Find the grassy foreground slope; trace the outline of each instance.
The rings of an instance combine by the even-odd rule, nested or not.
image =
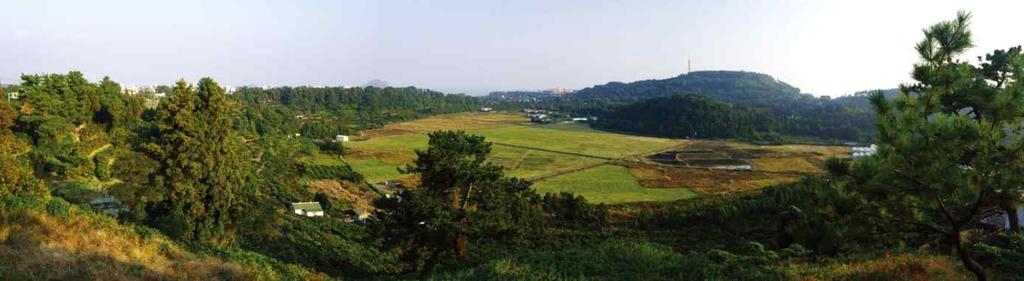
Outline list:
[[[933,280],[952,281],[971,280],[967,273],[948,257],[936,255],[908,254],[866,258],[843,262],[810,263],[800,258],[787,258],[784,251],[779,252],[762,250],[739,254],[718,251],[679,253],[661,244],[624,240],[609,240],[595,245],[570,247],[549,251],[530,251],[513,256],[489,262],[474,268],[435,276],[432,280],[627,280],[647,281],[668,280],[808,280]]]
[[[325,280],[330,278],[298,266],[285,264],[258,254],[240,250],[196,249],[182,245],[148,228],[120,225],[112,218],[80,210],[59,199],[52,199],[45,203],[40,200],[27,200],[16,197],[9,197],[0,202],[0,279],[7,280],[252,280]]]
[[[590,202],[611,204],[644,201],[673,201],[698,197],[697,193],[685,188],[646,188],[640,185],[636,178],[632,176],[626,167],[614,165],[603,165],[600,166],[542,180],[535,183],[534,188],[540,193],[550,193],[571,192],[583,196]]]

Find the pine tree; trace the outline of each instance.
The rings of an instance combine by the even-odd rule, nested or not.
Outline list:
[[[414,164],[406,168],[406,172],[417,173],[421,176],[420,187],[402,192],[399,197],[376,202],[379,221],[371,226],[384,240],[387,247],[400,249],[400,258],[414,270],[422,266],[421,273],[426,277],[442,259],[450,257],[461,260],[467,257],[470,239],[484,239],[491,243],[516,244],[536,235],[542,224],[542,210],[538,203],[540,198],[530,188],[530,183],[524,180],[505,177],[500,167],[486,162],[492,146],[483,137],[467,134],[461,131],[441,131],[431,133],[427,150],[417,151],[417,159]]]
[[[914,67],[915,84],[902,86],[902,96],[893,101],[887,101],[880,92],[871,98],[878,114],[878,156],[855,163],[854,174],[874,176],[869,183],[861,185],[859,191],[866,195],[869,210],[885,222],[894,223],[920,233],[937,234],[939,243],[955,252],[965,267],[980,280],[987,280],[985,270],[972,257],[965,246],[962,233],[979,220],[983,209],[1002,199],[1019,198],[1024,168],[1024,135],[1020,124],[1024,107],[1024,89],[1017,78],[1021,71],[1021,58],[1015,54],[1009,60],[1000,55],[989,56],[987,62],[978,67],[957,58],[972,45],[968,13],[959,13],[956,19],[934,25],[925,30],[925,37],[916,48],[923,61]]]
[[[155,182],[167,191],[165,199],[154,207],[151,213],[155,215],[154,223],[172,235],[187,240],[213,244],[232,244],[235,222],[238,218],[239,193],[245,174],[248,170],[241,140],[232,128],[232,107],[221,88],[211,78],[202,78],[196,88],[181,80],[174,86],[172,95],[161,103],[159,121],[160,135],[158,141],[149,147],[160,164],[160,168],[155,174]]]

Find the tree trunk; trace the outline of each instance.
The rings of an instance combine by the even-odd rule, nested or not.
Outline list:
[[[959,229],[956,229],[950,234],[958,255],[964,267],[974,274],[977,280],[982,281],[988,281],[987,275],[983,267],[979,263],[972,259],[969,252],[968,252],[963,244],[961,236]]]
[[[420,272],[420,280],[427,280],[437,264],[440,256],[444,251],[439,249],[433,251],[431,255],[425,262],[423,271]]]
[[[1002,209],[1006,212],[1009,225],[1009,230],[1015,232],[1020,231],[1020,222],[1017,211],[1017,206],[1012,203],[1007,203],[1002,206]]]
[[[460,233],[455,236],[453,243],[453,251],[454,257],[458,260],[463,260],[466,258],[468,251],[468,241],[465,235]]]

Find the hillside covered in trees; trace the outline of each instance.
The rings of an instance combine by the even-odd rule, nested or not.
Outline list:
[[[295,133],[320,138],[332,138],[338,134],[351,134],[360,130],[376,128],[388,123],[409,120],[439,114],[476,111],[485,104],[480,98],[461,95],[446,94],[434,91],[409,87],[400,88],[386,87],[280,87],[267,89],[248,87],[242,87],[233,94],[258,131],[278,131],[282,133]]]
[[[873,114],[865,102],[836,102],[826,97],[818,98],[808,94],[801,93],[799,89],[765,74],[736,71],[698,71],[667,79],[638,81],[629,83],[614,82],[582,89],[563,100],[548,102],[553,106],[564,110],[599,116],[615,111],[617,107],[648,99],[684,94],[702,95],[721,102],[768,110],[776,121],[776,133],[817,138],[825,140],[837,140],[852,141],[865,140],[874,134]],[[674,114],[667,107],[661,114]]]
[[[771,114],[765,110],[721,102],[702,96],[688,94],[648,99],[628,105],[598,119],[594,126],[613,130],[677,138],[751,138],[758,134],[772,133],[776,128],[777,122]]]

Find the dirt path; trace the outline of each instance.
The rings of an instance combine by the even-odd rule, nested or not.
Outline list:
[[[603,161],[597,163],[580,166],[575,167],[556,171],[552,173],[540,175],[532,177],[526,178],[526,180],[533,182],[549,178],[567,174],[584,170],[596,167],[603,165],[609,164],[609,161]]]
[[[94,158],[96,154],[109,148],[113,145],[109,143],[108,143],[104,145],[96,149],[95,149],[87,155],[87,158]]]

